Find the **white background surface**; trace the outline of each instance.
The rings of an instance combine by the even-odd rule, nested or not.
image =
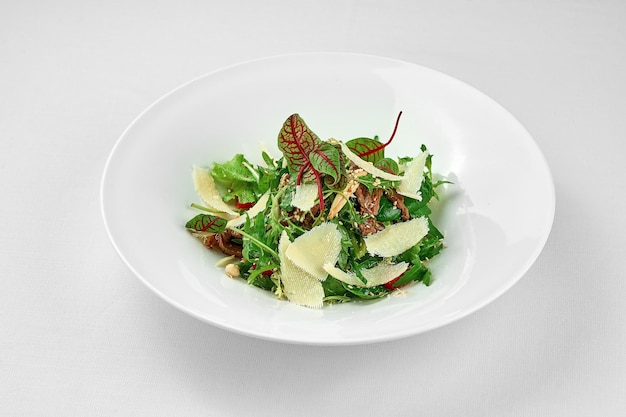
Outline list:
[[[5,2],[0,7],[0,414],[4,416],[60,415],[233,416],[391,415],[396,416],[625,416],[626,410],[626,292],[624,256],[626,252],[626,198],[623,193],[626,122],[626,3],[615,1],[361,1],[174,1],[111,1]],[[518,117],[535,138],[551,167],[558,195],[553,231],[541,256],[524,278],[500,299],[464,320],[420,336],[372,345],[329,348],[279,344],[236,335],[204,324],[164,303],[136,279],[117,256],[105,233],[100,212],[99,185],[106,158],[123,129],[149,104],[183,82],[223,66],[268,55],[311,51],[343,51],[384,55],[425,65],[459,78],[487,93]]]

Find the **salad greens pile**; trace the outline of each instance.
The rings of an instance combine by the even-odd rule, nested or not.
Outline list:
[[[324,304],[381,298],[410,283],[419,282],[429,286],[433,278],[427,262],[444,248],[443,235],[431,221],[429,203],[433,198],[438,199],[436,188],[447,181],[433,179],[432,156],[424,144],[414,150],[417,156],[392,159],[384,154],[395,135],[401,118],[399,113],[392,136],[385,142],[374,138],[360,137],[343,143],[334,139],[322,140],[310,129],[298,114],[293,114],[284,123],[276,139],[283,156],[275,158],[262,151],[263,165],[255,165],[240,154],[225,162],[213,162],[211,169],[199,170],[205,177],[193,179],[204,204],[191,204],[200,212],[186,223],[185,227],[208,248],[222,252],[229,257],[224,263],[228,275],[242,277],[250,284],[302,305],[317,307],[290,295],[285,286],[286,273],[281,266],[281,237],[290,243],[319,226],[330,224],[337,235],[337,252],[325,269],[331,271],[340,270],[341,274],[326,274],[318,280]],[[425,226],[424,233],[391,255],[368,247],[367,239],[397,224],[407,223],[420,218]],[[366,274],[382,264],[401,266],[402,272],[380,284],[368,285]],[[388,239],[393,247],[410,237],[390,233]],[[346,274],[356,278],[356,282],[345,279]]]

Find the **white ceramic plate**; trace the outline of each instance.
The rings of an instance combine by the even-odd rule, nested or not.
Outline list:
[[[117,142],[106,165],[101,188],[102,208],[106,227],[115,248],[132,271],[157,295],[181,310],[210,324],[246,335],[282,342],[327,345],[353,344],[390,340],[424,332],[458,320],[491,302],[518,281],[538,257],[549,235],[554,215],[554,188],[548,165],[534,140],[513,116],[484,94],[452,77],[415,64],[382,57],[333,53],[280,56],[236,65],[200,77],[170,92],[137,117]],[[434,281],[430,288],[419,284],[374,303],[349,303],[313,310],[278,300],[270,293],[225,276],[222,269],[213,266],[219,257],[203,248],[184,228],[185,222],[197,213],[188,206],[198,200],[191,181],[191,167],[229,159],[236,153],[243,153],[260,164],[260,143],[277,155],[276,138],[284,120],[296,111],[322,139],[333,137],[344,140],[362,136],[389,136],[398,111],[403,111],[400,127],[389,151],[390,156],[416,155],[420,143],[425,143],[434,155],[434,171],[455,183],[438,190],[443,199],[434,207],[433,219],[446,236],[447,248],[432,263]]]

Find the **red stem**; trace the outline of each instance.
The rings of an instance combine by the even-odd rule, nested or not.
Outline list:
[[[369,155],[374,154],[379,151],[383,149],[390,144],[393,139],[394,138],[398,128],[401,115],[402,115],[402,111],[400,111],[397,117],[393,131],[388,141],[378,146],[363,153],[358,154],[362,158],[363,158]]]
[[[392,139],[394,138],[399,125],[400,118],[402,114],[402,111],[400,111],[397,117],[393,131],[389,140],[383,145],[386,146],[391,143]]]

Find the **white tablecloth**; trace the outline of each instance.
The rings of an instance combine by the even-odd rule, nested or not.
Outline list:
[[[403,0],[231,1],[21,1],[0,4],[0,415],[5,416],[384,416],[626,416],[626,198],[624,193],[626,140],[626,3],[615,0],[526,1],[464,0],[433,2]],[[351,347],[311,347],[270,342],[230,333],[187,316],[151,293],[123,264],[107,237],[100,212],[99,186],[106,158],[124,128],[150,103],[181,83],[222,66],[269,55],[310,51],[347,51],[389,56],[428,66],[458,78],[487,93],[514,114],[533,135],[551,167],[557,192],[557,207],[552,233],[541,256],[521,281],[499,299],[469,317],[435,331],[396,341]]]

